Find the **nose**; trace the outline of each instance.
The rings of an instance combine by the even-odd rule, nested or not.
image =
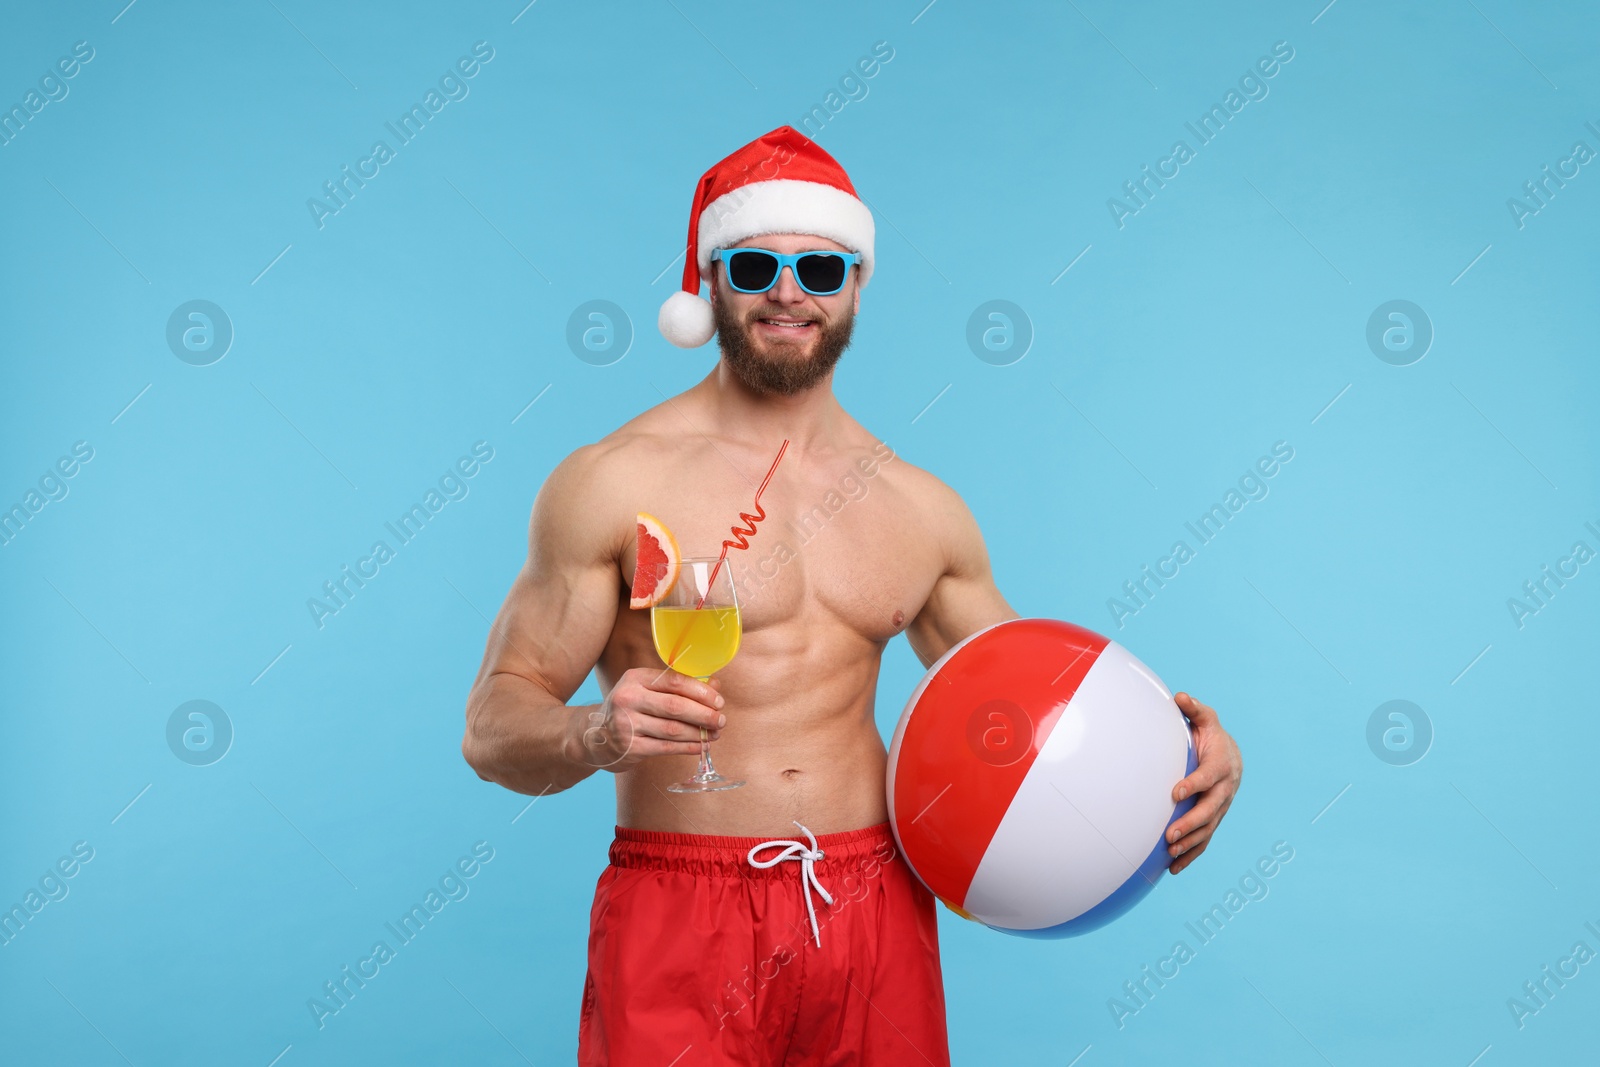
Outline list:
[[[794,277],[792,267],[784,266],[775,285],[769,292],[769,296],[777,303],[791,305],[802,303],[808,297]]]

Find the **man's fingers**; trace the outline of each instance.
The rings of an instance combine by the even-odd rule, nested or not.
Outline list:
[[[1200,702],[1189,694],[1181,691],[1174,698],[1180,709],[1191,721],[1197,723],[1207,719],[1215,720],[1217,717],[1215,711],[1209,706]]]
[[[634,707],[635,714],[641,713],[658,718],[676,720],[712,730],[719,728],[719,720],[724,718],[722,713],[686,696],[646,690]]]
[[[1214,833],[1214,828],[1208,825],[1193,832],[1175,842],[1168,847],[1169,855],[1175,857],[1187,853],[1204,844],[1208,843]]]
[[[1169,855],[1175,857],[1167,869],[1174,874],[1181,872],[1205,851],[1213,834],[1230,807],[1242,772],[1236,746],[1222,729],[1215,710],[1184,691],[1174,695],[1175,701],[1194,729],[1196,742],[1202,749],[1200,766],[1173,787],[1172,796],[1175,803],[1196,796],[1194,807],[1169,827],[1166,835]]]
[[[1169,867],[1169,871],[1175,875],[1180,873],[1204,852],[1209,842],[1199,844],[1197,847],[1184,852],[1176,858]]]
[[[611,749],[615,752],[614,759],[626,754],[645,755],[650,753],[641,748],[641,743],[648,740],[699,745],[700,727],[674,718],[659,717],[636,711],[614,719],[609,725],[591,727],[585,731],[583,740],[586,747],[595,750]],[[711,741],[720,738],[720,730],[714,728],[706,730],[706,738]]]
[[[588,727],[582,741],[596,765],[619,770],[648,757],[663,755],[699,755],[703,729],[706,740],[718,740],[725,717],[716,706],[723,700],[715,687],[677,671],[633,668],[608,698],[606,722]]]
[[[700,736],[700,727],[694,724],[682,721],[674,717],[660,717],[648,714],[635,713],[632,718],[633,729],[636,738],[652,738],[671,741],[686,742],[691,741],[698,743]],[[707,729],[707,739],[716,740],[721,732],[715,729]]]
[[[1203,759],[1195,771],[1175,785],[1173,793],[1174,802],[1180,801],[1192,795],[1209,789],[1222,779],[1227,770],[1227,761],[1220,754]]]
[[[650,737],[636,737],[627,754],[631,764],[643,758],[665,755],[675,755],[698,756],[700,751],[699,741],[673,741]]]
[[[1224,803],[1224,798],[1206,793],[1191,810],[1173,822],[1166,832],[1168,842],[1174,841],[1189,833],[1197,827],[1214,822],[1220,816]]]
[[[1187,854],[1207,844],[1213,835],[1215,827],[1211,824],[1206,824],[1169,845],[1168,849],[1169,855],[1176,856]]]
[[[711,706],[718,706],[723,699],[714,687],[670,668],[655,672],[644,672],[644,684],[647,689],[664,693],[674,693]]]

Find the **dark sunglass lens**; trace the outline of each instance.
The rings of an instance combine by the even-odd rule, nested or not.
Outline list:
[[[848,264],[846,259],[836,255],[814,254],[802,257],[798,262],[798,276],[804,287],[815,292],[826,294],[836,292],[842,288],[846,275]]]
[[[764,291],[772,286],[777,274],[778,263],[775,257],[765,251],[736,251],[727,256],[728,278],[735,288],[752,291]]]

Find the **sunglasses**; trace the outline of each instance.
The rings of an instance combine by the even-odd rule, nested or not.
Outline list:
[[[860,254],[831,251],[819,251],[785,254],[757,248],[715,249],[710,256],[712,261],[722,260],[725,264],[728,282],[735,291],[748,294],[763,293],[771,289],[779,279],[783,267],[788,266],[801,290],[813,295],[833,295],[841,291],[848,277],[850,267],[859,262]]]

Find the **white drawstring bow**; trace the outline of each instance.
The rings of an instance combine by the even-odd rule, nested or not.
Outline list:
[[[810,848],[798,841],[783,839],[768,841],[751,848],[747,856],[748,862],[756,868],[769,868],[787,860],[796,859],[800,860],[802,889],[814,938],[820,948],[820,935],[817,925],[810,890],[814,887],[828,905],[832,905],[833,899],[817,879],[813,866],[814,861],[824,858],[825,853],[818,848],[815,836],[803,825],[795,821],[795,825],[803,831],[810,842]],[[769,860],[758,860],[755,855],[764,848],[782,846],[784,851]]]

